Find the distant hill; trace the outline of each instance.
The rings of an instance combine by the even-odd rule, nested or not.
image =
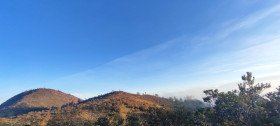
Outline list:
[[[46,125],[50,126],[65,125],[73,125],[77,126],[84,125],[135,125],[132,123],[141,121],[144,125],[155,121],[163,123],[162,118],[172,119],[177,109],[180,114],[182,109],[194,109],[199,108],[205,104],[194,100],[185,101],[184,103],[175,99],[168,99],[158,96],[143,94],[144,95],[137,94],[133,94],[121,91],[116,91],[95,97],[82,101],[77,102],[79,99],[73,96],[65,94],[61,92],[49,89],[37,89],[21,93],[22,94],[17,95],[1,105],[2,109],[0,111],[7,110],[20,111],[13,117],[9,115],[5,115],[5,118],[0,118],[0,125]],[[57,107],[48,108],[52,106],[58,106]],[[26,113],[18,113],[23,111]],[[33,111],[29,108],[35,109]],[[52,98],[48,97],[52,95]],[[163,124],[157,124],[162,126]]]
[[[148,95],[141,95],[133,94],[121,91],[116,91],[103,95],[102,95],[85,100],[76,104],[69,104],[62,107],[59,113],[54,116],[49,120],[48,124],[52,126],[59,125],[71,124],[76,125],[84,125],[84,122],[88,122],[92,125],[100,118],[106,117],[107,118],[121,119],[125,119],[133,113],[143,114],[148,113],[150,108],[158,109],[171,110],[174,108],[174,103],[168,99],[156,96]],[[117,123],[112,125],[118,125]]]
[[[66,94],[60,91],[50,89],[40,88],[23,92],[9,99],[5,102],[0,105],[0,118],[1,116],[5,116],[16,115],[26,113],[30,111],[46,110],[52,107],[59,107],[65,104],[72,103],[77,103],[80,99],[76,97],[69,94]]]
[[[108,93],[104,95],[102,95],[85,100],[79,103],[78,106],[81,106],[89,104],[106,103],[121,103],[127,105],[131,105],[135,107],[153,107],[164,108],[169,109],[173,107],[173,102],[165,98],[151,95],[141,95],[133,94],[121,91],[113,91],[115,92]]]

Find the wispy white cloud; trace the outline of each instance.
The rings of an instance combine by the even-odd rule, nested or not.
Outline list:
[[[137,92],[158,93],[164,96],[171,95],[175,95],[179,96],[191,94],[192,95],[201,96],[202,93],[193,93],[200,92],[206,87],[213,88],[232,89],[242,74],[247,71],[251,71],[262,76],[269,73],[276,73],[280,71],[279,67],[280,51],[280,30],[278,21],[280,17],[277,13],[280,13],[280,4],[269,9],[261,11],[247,17],[237,20],[233,20],[229,22],[213,36],[196,36],[192,38],[188,38],[184,36],[167,42],[160,45],[143,50],[129,55],[118,58],[102,66],[62,78],[49,82],[49,86],[62,84],[66,84],[74,90],[71,90],[81,97],[87,97],[90,93],[84,94],[77,92],[107,92],[113,90],[124,90],[132,92]],[[79,89],[82,85],[88,89]]]
[[[231,20],[223,24],[223,26],[230,26],[225,29],[226,30],[221,31],[217,37],[220,38],[224,38],[231,34],[232,33],[238,31],[238,30],[246,28],[251,27],[257,23],[258,22],[271,15],[279,13],[280,9],[280,4],[277,5],[267,10],[263,10],[250,15],[251,16],[246,17],[242,19],[237,23],[234,22],[234,20]]]

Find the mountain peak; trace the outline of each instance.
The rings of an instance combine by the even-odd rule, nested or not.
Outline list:
[[[63,92],[51,89],[43,88],[39,88],[37,89],[29,90],[21,93],[11,98],[5,102],[0,105],[0,109],[7,108],[30,108],[35,107],[39,108],[43,107],[44,108],[55,107],[59,107],[65,104],[73,102],[76,103],[78,102],[79,98],[76,97],[72,95],[64,93]]]

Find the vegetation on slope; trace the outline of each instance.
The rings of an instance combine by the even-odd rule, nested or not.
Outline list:
[[[80,126],[89,126],[93,125],[110,126],[122,125],[133,126],[145,126],[149,125],[153,126],[157,125],[162,126],[171,126],[184,125],[195,126],[199,125],[206,126],[217,126],[221,125],[230,126],[272,126],[280,125],[280,86],[277,91],[269,93],[264,96],[260,95],[262,91],[270,87],[270,84],[265,83],[257,84],[254,83],[254,78],[249,71],[246,75],[242,76],[243,83],[238,84],[239,89],[226,92],[219,92],[217,89],[213,90],[205,90],[206,97],[203,99],[207,104],[200,101],[194,100],[171,98],[167,99],[156,96],[148,95],[132,94],[120,91],[110,93],[96,97],[77,103],[70,103],[59,108],[54,108],[47,110],[35,112],[31,112],[16,117],[0,118],[0,125],[42,125],[55,126],[59,125]],[[210,107],[209,104],[213,104]]]
[[[62,92],[50,89],[38,88],[40,89],[37,89],[26,91],[15,96],[11,98],[2,104],[0,106],[0,116],[4,117],[21,114],[27,113],[31,111],[35,111],[46,110],[52,107],[59,107],[65,104],[72,103],[77,103],[80,99],[76,97],[69,94],[66,94]]]
[[[85,100],[78,103],[71,103],[64,105],[60,108],[53,108],[48,110],[36,112],[30,112],[27,114],[20,115],[16,117],[2,118],[2,124],[17,125],[51,125],[49,126],[58,125],[106,125],[115,125],[133,123],[134,117],[140,116],[140,115],[148,119],[149,115],[152,111],[159,111],[170,112],[175,110],[175,108],[181,105],[180,101],[176,98],[168,99],[156,96],[148,95],[132,94],[120,91],[116,91],[103,95]],[[188,101],[183,101],[186,103]]]

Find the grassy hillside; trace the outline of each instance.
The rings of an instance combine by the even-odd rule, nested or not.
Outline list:
[[[64,125],[72,125],[76,126],[85,125],[123,125],[125,124],[134,125],[135,122],[140,122],[144,125],[149,123],[153,123],[153,121],[159,122],[170,121],[169,117],[163,117],[166,119],[157,119],[158,117],[162,118],[161,115],[168,115],[173,116],[178,107],[181,108],[185,108],[181,102],[174,100],[151,95],[147,95],[133,94],[121,91],[116,91],[103,95],[102,95],[78,102],[73,102],[69,103],[57,108],[53,107],[49,109],[37,111],[33,111],[26,114],[20,114],[16,117],[12,117],[0,118],[0,125],[47,125],[51,126]],[[22,98],[27,102],[31,102],[27,105],[31,106],[34,105],[34,101],[32,104],[32,99],[39,98],[38,93],[34,93],[32,97],[31,95],[28,100]],[[46,95],[42,95],[44,91],[39,91],[43,99],[49,100],[51,99],[46,99]],[[201,106],[197,101],[195,105]],[[193,105],[194,101],[189,101]],[[52,102],[48,102],[49,106]],[[184,104],[188,103],[186,100]],[[36,103],[36,105],[42,105],[37,103]],[[18,105],[15,104],[11,106]],[[43,104],[46,106],[48,104]],[[57,103],[54,105],[58,105]]]
[[[30,112],[27,114],[22,114],[15,117],[2,118],[2,122],[6,122],[6,124],[11,124],[24,125],[29,124],[35,125],[42,124],[47,125],[45,124],[52,125],[65,125],[69,124],[82,125],[86,122],[90,124],[93,124],[97,122],[99,118],[109,116],[114,117],[118,117],[121,119],[125,119],[133,113],[147,113],[149,108],[153,108],[172,109],[174,106],[173,102],[165,98],[158,97],[150,95],[139,95],[118,91],[116,92],[113,92],[88,99],[78,103],[71,103],[64,105],[60,108],[55,108],[34,112]],[[22,101],[29,102],[28,105],[30,106],[34,106],[34,104],[43,106],[48,106],[51,102],[41,105],[45,102],[40,102],[40,104],[35,102],[31,102],[35,98],[39,98],[39,94],[44,98],[42,99],[51,100],[46,98],[46,91],[40,91],[35,93],[27,98],[22,98],[25,100],[20,100],[16,103],[22,103]],[[13,107],[19,104],[12,104]],[[59,105],[57,102],[55,105]],[[24,93],[22,94],[28,94]]]
[[[36,89],[23,92],[11,98],[2,104],[0,106],[0,116],[9,116],[21,114],[26,113],[33,111],[46,110],[52,107],[59,107],[65,104],[72,103],[77,103],[80,99],[76,97],[62,92],[50,89],[39,88],[41,89]]]
[[[49,122],[49,125],[62,125],[55,122],[64,122],[63,125],[68,123],[76,123],[81,122],[76,125],[83,125],[80,123],[88,122],[92,124],[100,118],[109,116],[113,118],[126,119],[130,114],[135,113],[146,113],[151,108],[160,108],[164,109],[171,110],[174,106],[173,102],[172,102],[167,99],[159,97],[148,95],[138,95],[124,92],[120,91],[115,91],[117,92],[113,92],[86,100],[77,104],[71,104],[63,106],[58,114],[53,117]]]

